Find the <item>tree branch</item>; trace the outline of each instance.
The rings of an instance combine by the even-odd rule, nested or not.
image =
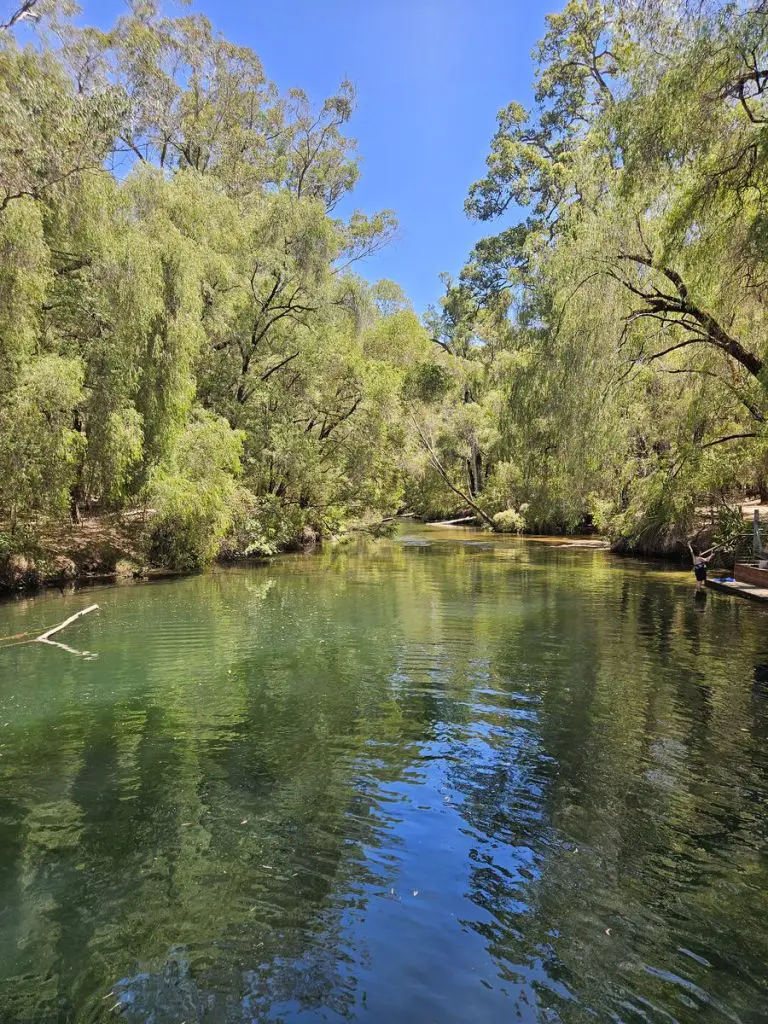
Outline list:
[[[703,450],[732,440],[753,438],[761,436],[754,432],[747,432],[728,435],[700,445],[700,449]]]
[[[34,7],[39,3],[39,0],[26,0],[10,17],[8,21],[4,23],[0,23],[0,31],[7,31],[14,27],[17,23],[26,18],[36,21],[41,17],[34,11]]]
[[[650,258],[637,254],[620,253],[619,260],[632,262],[663,274],[674,286],[678,297],[667,295],[655,289],[651,292],[645,292],[614,274],[610,275],[647,303],[649,309],[636,311],[635,317],[656,315],[672,324],[677,324],[690,331],[699,331],[701,336],[686,341],[651,357],[655,358],[688,344],[708,344],[723,351],[741,365],[754,377],[760,377],[764,362],[748,350],[736,339],[729,335],[711,314],[690,301],[688,289],[680,275],[673,268],[656,266]]]
[[[260,374],[260,380],[265,381],[276,372],[299,356],[300,352],[298,351],[290,355],[272,367]]]

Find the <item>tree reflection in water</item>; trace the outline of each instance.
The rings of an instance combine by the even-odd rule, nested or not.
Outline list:
[[[125,1020],[167,1022],[358,1018],[532,1021],[750,1019],[768,1002],[764,801],[768,795],[763,614],[716,596],[699,613],[688,581],[604,556],[508,542],[403,547],[393,542],[145,588],[111,589],[100,594],[101,618],[78,628],[83,646],[101,651],[98,662],[72,664],[45,650],[4,651],[0,765],[0,1019],[18,1022]],[[17,632],[45,611],[30,603],[2,608],[3,632]]]

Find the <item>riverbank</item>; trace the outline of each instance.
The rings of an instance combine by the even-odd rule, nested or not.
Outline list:
[[[18,534],[15,541],[5,534],[5,552],[0,547],[0,598],[50,588],[60,588],[74,584],[124,579],[143,580],[191,575],[196,571],[177,569],[152,563],[149,555],[151,514],[144,510],[82,517],[79,523],[66,522],[37,524]],[[275,554],[291,551],[311,550],[318,542],[318,535],[305,527],[297,537],[276,549]],[[247,557],[253,559],[259,555],[241,553],[229,542],[223,546],[216,561],[227,565]]]
[[[117,579],[144,579],[189,575],[189,572],[152,564],[147,552],[151,513],[144,510],[84,517],[80,523],[69,522],[37,524],[24,535],[20,535],[16,546],[6,544],[6,553],[0,552],[0,596],[93,581]],[[630,558],[656,558],[679,563],[686,561],[688,554],[680,543],[648,543],[631,546],[622,541],[612,543],[609,539],[593,532],[576,535],[524,535],[531,541],[558,547],[606,550]],[[310,550],[323,541],[316,533],[305,529],[303,533],[271,554]],[[431,523],[408,517],[401,521],[460,532],[473,526],[469,518]],[[229,544],[223,547],[217,560],[225,565],[245,558]],[[377,529],[364,526],[351,527],[348,535],[363,532],[376,534],[383,524],[377,524]],[[708,547],[712,532],[704,528],[697,539],[699,547]],[[386,521],[388,527],[398,520]]]
[[[17,549],[0,556],[0,596],[102,580],[125,579],[145,579],[189,575],[190,571],[181,571],[151,564],[147,556],[147,545],[149,518],[143,511],[83,518],[80,523],[40,524],[31,540],[20,536]],[[610,549],[607,539],[593,536],[530,536],[531,540],[556,546]],[[290,543],[284,545],[273,554],[311,550],[322,542],[316,533],[305,530]],[[226,544],[216,561],[222,564],[231,564],[245,558]],[[355,526],[347,533],[333,538],[334,542],[361,533],[378,535],[383,524],[377,524],[376,528]],[[455,530],[467,529],[471,524],[426,523],[410,517],[402,522]]]
[[[80,523],[45,523],[16,537],[5,535],[6,550],[0,556],[0,593],[33,590],[48,586],[59,587],[81,580],[140,575],[147,571],[142,553],[142,537],[145,526],[143,514],[135,513],[84,518]]]

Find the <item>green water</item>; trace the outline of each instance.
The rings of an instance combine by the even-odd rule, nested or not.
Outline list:
[[[768,1017],[768,614],[758,606],[713,594],[697,602],[690,576],[614,559],[606,553],[424,530],[416,536],[170,582],[54,594],[0,606],[0,636],[44,628],[97,600],[101,610],[68,627],[61,641],[99,654],[94,661],[39,644],[0,649],[0,1020],[4,1024],[121,1021],[152,1024],[265,1021],[530,1022],[765,1021]]]

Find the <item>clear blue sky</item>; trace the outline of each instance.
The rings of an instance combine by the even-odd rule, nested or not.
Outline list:
[[[354,205],[369,212],[383,208],[395,209],[400,225],[398,237],[386,250],[359,267],[368,278],[388,277],[399,282],[420,312],[440,296],[439,272],[458,273],[472,244],[494,227],[468,221],[462,209],[468,186],[482,175],[498,109],[513,99],[530,103],[532,71],[530,52],[544,30],[544,14],[563,5],[556,0],[304,0],[280,3],[269,0],[195,0],[192,10],[204,12],[229,39],[253,48],[263,61],[266,74],[282,88],[301,87],[317,102],[334,91],[344,77],[356,86],[358,106],[349,131],[357,138],[362,159],[362,176],[354,195]],[[107,27],[125,8],[120,0],[81,0],[85,21]]]

